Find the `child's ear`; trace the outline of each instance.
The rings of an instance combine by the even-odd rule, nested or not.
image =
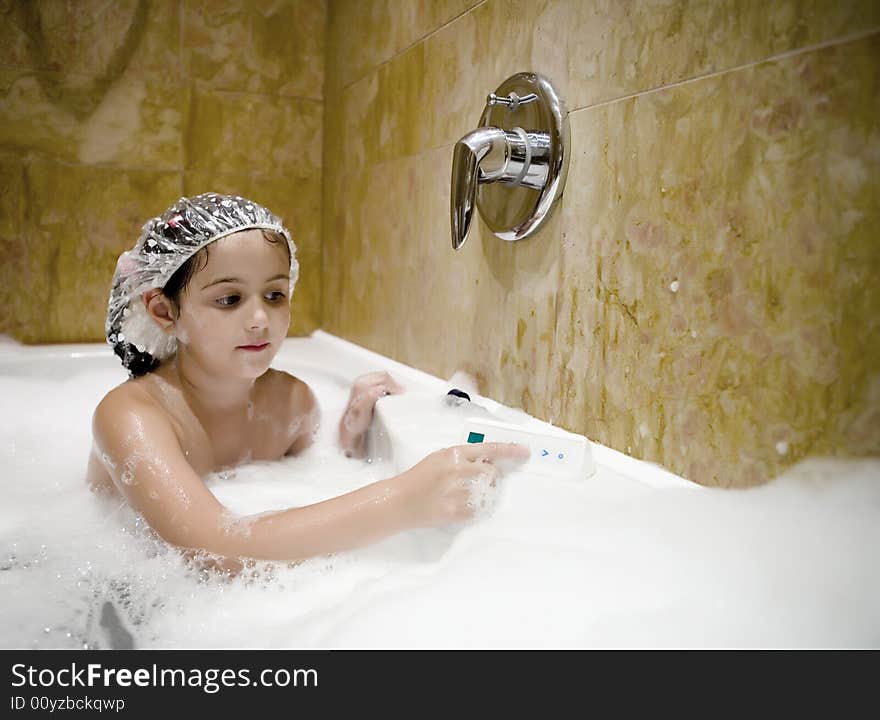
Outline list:
[[[166,333],[170,333],[173,329],[175,320],[171,301],[158,289],[152,289],[143,294],[143,301],[148,314],[159,326]]]

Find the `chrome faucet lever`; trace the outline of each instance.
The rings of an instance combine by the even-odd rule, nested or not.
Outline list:
[[[472,218],[478,180],[478,171],[486,172],[479,167],[482,160],[491,154],[497,155],[506,140],[504,132],[497,128],[479,128],[464,137],[456,144],[453,157],[451,203],[452,245],[455,250],[459,249],[466,239]]]
[[[478,184],[499,182],[541,189],[546,179],[546,165],[533,165],[533,159],[546,159],[549,148],[549,137],[540,133],[528,133],[518,126],[507,131],[494,127],[482,127],[469,133],[456,144],[453,158],[451,208],[452,242],[454,249],[459,249],[464,242],[470,226]]]
[[[475,206],[495,234],[505,240],[519,240],[536,231],[561,193],[567,168],[568,122],[562,105],[547,79],[532,73],[520,73],[507,80],[494,92],[489,94],[479,127],[461,138],[454,147],[452,169],[450,207],[452,246],[456,251],[463,246],[470,227]]]

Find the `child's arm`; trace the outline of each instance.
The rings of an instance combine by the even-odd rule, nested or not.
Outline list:
[[[386,372],[373,372],[358,377],[353,385],[347,406],[340,420],[339,431],[340,444],[347,457],[364,457],[366,450],[366,432],[370,425],[375,404],[378,399],[385,395],[402,393],[405,389]]]
[[[189,465],[165,414],[145,400],[133,405],[131,397],[111,392],[96,409],[93,424],[96,443],[117,488],[158,534],[169,543],[185,548],[203,549],[221,556],[294,561],[369,544],[408,528],[439,525],[472,517],[473,509],[469,506],[471,481],[478,476],[489,474],[494,479],[499,474],[492,461],[505,458],[522,459],[529,453],[519,446],[494,444],[462,446],[437,452],[401,475],[365,486],[353,492],[309,506],[239,518],[226,510]]]

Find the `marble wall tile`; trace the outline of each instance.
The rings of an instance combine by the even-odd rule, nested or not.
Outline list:
[[[872,0],[841,2],[833,0],[618,0],[562,0],[566,7],[570,32],[568,57],[570,77],[569,108],[576,109],[703,75],[762,60],[767,57],[880,26],[880,5]]]
[[[88,2],[75,4],[48,1],[7,3],[0,11],[7,21],[0,26],[0,143],[68,162],[168,169],[179,166],[182,107],[179,100],[183,86],[179,74],[179,43],[178,2]]]
[[[406,339],[400,337],[401,331],[407,331],[408,313],[398,311],[401,306],[422,308],[422,281],[427,275],[423,266],[415,275],[413,255],[422,244],[417,228],[418,218],[415,206],[418,196],[407,202],[407,185],[418,175],[414,157],[347,172],[336,185],[339,194],[332,206],[329,247],[333,247],[332,256],[338,257],[338,264],[325,274],[328,287],[324,305],[325,327],[333,331],[338,328],[346,337],[372,348],[383,347],[389,355],[400,358],[400,345],[406,345]],[[325,269],[332,254],[325,249]]]
[[[563,95],[567,84],[565,6],[551,0],[488,0],[421,42],[407,49],[348,86],[339,88],[330,107],[338,106],[342,124],[339,131],[340,152],[349,167],[378,163],[453,143],[478,125],[487,93],[513,74],[539,67]]]
[[[540,72],[552,81],[561,98],[568,98],[568,44],[574,40],[569,37],[569,8],[556,0],[490,0],[424,40],[424,76],[420,112],[411,114],[421,128],[420,145],[432,148],[452,143],[477,126],[488,94],[507,78],[519,72]]]
[[[101,341],[111,280],[118,254],[133,245],[144,221],[157,213],[153,196],[177,197],[181,191],[179,174],[172,172],[135,171],[67,165],[42,161],[3,164],[4,170],[16,178],[20,211],[14,222],[4,228],[4,268],[8,272],[12,304],[4,307],[0,322],[4,332],[11,332],[23,342],[43,342]]]
[[[339,150],[347,168],[366,166],[413,154],[423,149],[420,140],[418,117],[426,110],[422,106],[422,91],[425,72],[424,61],[424,46],[419,43],[344,90],[335,98],[332,107],[337,107],[341,122],[338,135],[334,140],[339,143]]]
[[[321,208],[322,214],[321,252],[322,262],[322,285],[321,320],[324,328],[338,334],[345,307],[343,294],[344,288],[343,268],[344,264],[344,251],[342,245],[346,233],[352,231],[345,226],[350,214],[345,211],[355,200],[344,194],[346,183],[346,176],[341,170],[330,171],[330,155],[325,151],[325,162],[323,175]],[[325,148],[329,146],[325,137]]]
[[[599,441],[669,467],[703,484],[743,486],[763,481],[794,461],[811,453],[880,451],[880,430],[867,431],[868,418],[878,417],[876,388],[880,374],[879,292],[871,279],[880,271],[880,251],[874,229],[880,217],[876,178],[880,169],[880,128],[877,123],[880,34],[572,114],[572,143],[576,150],[566,195],[563,264],[557,331],[555,415]]]
[[[485,0],[374,0],[370,2],[359,0],[331,0],[329,6],[328,33],[329,37],[328,58],[338,68],[341,84],[346,86],[356,81],[375,68],[445,24]]]
[[[302,97],[320,100],[323,96],[326,11],[326,0],[289,0],[271,3],[255,3],[242,0],[220,3],[215,0],[192,0],[183,3],[183,50],[191,77],[201,80],[206,86],[215,89]]]
[[[38,154],[47,158],[85,164],[114,164],[119,166],[170,169],[179,167],[181,126],[184,109],[178,100],[183,86],[172,86],[155,76],[124,75],[104,91],[93,87],[71,88],[60,75],[26,70],[0,69],[0,146]],[[58,83],[54,91],[49,87],[56,79]]]
[[[172,80],[180,70],[180,0],[118,0],[114,2],[103,0],[78,0],[74,3],[57,0],[1,0],[0,6],[0,65],[80,77],[68,80],[71,85],[94,85],[99,93],[126,72],[133,72],[138,75],[152,74]]]
[[[40,337],[44,332],[37,321],[40,316],[46,317],[46,310],[50,305],[50,285],[48,278],[55,246],[38,234],[29,219],[31,214],[28,195],[29,180],[25,162],[14,153],[0,150],[0,332],[11,333],[19,337]]]
[[[221,174],[261,172],[266,175],[292,180],[313,175],[321,166],[323,109],[320,102],[279,96],[209,90],[196,83],[192,91],[190,108],[187,114],[184,141],[184,169],[189,170],[208,170]]]
[[[291,310],[291,322],[288,336],[305,336],[322,327],[321,317],[322,289],[322,257],[320,253],[308,252],[299,255],[300,273],[298,282],[293,295]]]
[[[372,348],[377,337],[387,344],[393,343],[394,333],[390,327],[383,333],[384,316],[390,314],[390,303],[383,299],[392,286],[385,286],[399,259],[390,254],[397,237],[387,229],[386,213],[392,212],[391,203],[398,200],[390,196],[389,185],[394,179],[394,163],[360,171],[356,169],[344,176],[341,183],[342,193],[337,209],[338,216],[336,222],[343,227],[341,252],[342,266],[332,270],[340,275],[338,286],[344,310],[340,327],[346,337]]]

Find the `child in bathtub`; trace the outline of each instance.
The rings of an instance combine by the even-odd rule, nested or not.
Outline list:
[[[466,445],[436,452],[402,474],[316,504],[234,520],[203,482],[202,476],[249,461],[277,459],[300,452],[310,444],[319,422],[319,402],[303,381],[269,367],[288,331],[291,296],[298,274],[294,244],[278,218],[258,204],[240,197],[210,193],[180,200],[160,216],[147,222],[134,248],[121,256],[113,279],[106,326],[108,339],[132,378],[107,393],[93,415],[94,443],[88,466],[88,483],[97,492],[119,492],[165,541],[189,551],[205,551],[222,559],[219,566],[237,570],[241,558],[292,561],[365,545],[409,528],[437,526],[466,519],[474,514],[469,501],[469,481],[486,473],[498,478],[498,461],[524,459],[529,452],[523,446],[494,444]],[[356,379],[338,429],[341,448],[348,456],[361,456],[376,399],[403,390],[387,373],[370,373]]]

